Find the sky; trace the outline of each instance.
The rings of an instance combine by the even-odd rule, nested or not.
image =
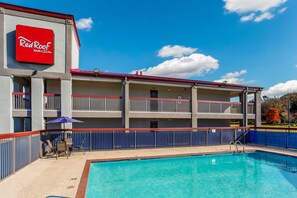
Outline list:
[[[80,69],[89,70],[96,68],[103,72],[132,73],[140,70],[145,75],[165,76],[201,80],[241,84],[249,86],[257,86],[264,87],[263,95],[271,97],[278,97],[289,92],[297,92],[297,0],[213,0],[209,1],[197,0],[151,0],[147,1],[131,0],[90,0],[86,1],[78,0],[69,1],[65,0],[5,0],[1,2],[51,11],[74,15],[77,25],[81,42],[80,55]]]

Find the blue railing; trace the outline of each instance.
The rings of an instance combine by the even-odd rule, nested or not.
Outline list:
[[[50,140],[55,147],[56,142],[64,139],[64,137],[71,138],[74,146],[77,146],[84,142],[83,146],[85,150],[102,150],[125,149],[152,148],[172,147],[189,146],[226,145],[233,141],[247,129],[243,128],[200,128],[196,129],[188,128],[183,128],[166,129],[161,129],[87,129],[89,130],[81,129],[75,129],[64,132],[58,131],[51,131],[42,133],[41,138],[43,142]]]

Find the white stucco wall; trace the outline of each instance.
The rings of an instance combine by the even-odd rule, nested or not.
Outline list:
[[[72,63],[71,68],[74,69],[78,69],[79,67],[79,45],[74,28],[72,28],[72,45],[71,49],[72,53]]]
[[[81,81],[73,80],[72,82],[73,86],[72,91],[73,89],[73,94],[83,94],[92,95],[111,96],[121,96],[122,94],[122,90],[121,83],[113,83],[99,82],[85,81]]]
[[[158,97],[161,98],[168,98],[177,99],[178,96],[181,96],[182,99],[191,99],[191,92],[190,88],[176,87],[161,86],[151,85],[131,84],[130,85],[130,97],[150,97],[150,90],[157,90],[158,92]]]

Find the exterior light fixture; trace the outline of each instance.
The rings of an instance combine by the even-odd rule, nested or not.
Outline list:
[[[98,68],[94,68],[93,71],[95,77],[98,77],[99,75],[100,70]]]
[[[227,84],[227,81],[226,80],[222,82],[219,86],[220,87],[221,87]]]
[[[31,75],[31,76],[35,76],[37,74],[37,70],[34,70]]]

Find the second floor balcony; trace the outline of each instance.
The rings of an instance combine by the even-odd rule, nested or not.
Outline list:
[[[105,96],[93,95],[89,95],[73,94],[72,97],[72,108],[73,110],[90,111],[121,111],[121,96]]]
[[[31,93],[21,92],[13,92],[12,95],[12,105],[13,109],[23,110],[27,109],[31,109]]]
[[[241,102],[237,102],[219,101],[199,100],[198,100],[198,113],[213,113],[232,114],[242,114],[242,104]],[[254,104],[252,103],[248,103],[248,108],[247,110],[248,114],[254,114]]]
[[[59,94],[49,93],[45,93],[44,96],[44,110],[61,110],[61,95]]]
[[[191,101],[186,99],[181,99],[161,98],[155,98],[135,97],[130,97],[130,111],[134,111],[153,112],[187,112],[187,113],[191,112]]]

